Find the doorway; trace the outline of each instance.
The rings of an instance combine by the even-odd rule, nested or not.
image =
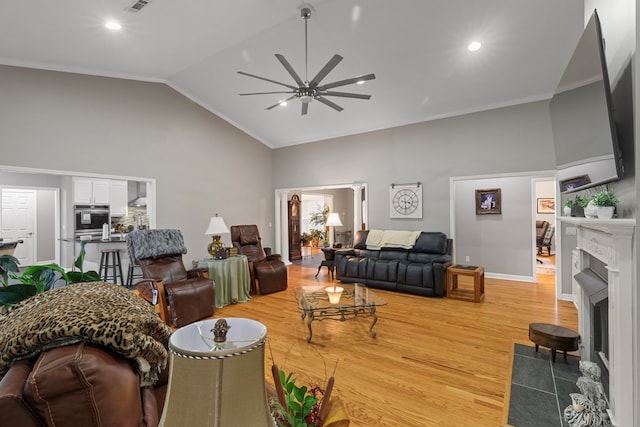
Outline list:
[[[0,222],[1,238],[22,241],[15,249],[14,256],[19,260],[21,268],[36,264],[59,263],[59,247],[56,243],[59,231],[58,222],[59,213],[58,208],[58,193],[56,189],[40,189],[9,187],[3,187],[2,192]]]
[[[289,197],[294,194],[313,193],[321,193],[331,194],[337,190],[346,189],[348,194],[345,195],[344,200],[334,194],[333,201],[334,207],[340,214],[343,219],[348,218],[342,221],[344,228],[355,231],[360,229],[366,221],[366,201],[368,196],[366,183],[355,183],[353,184],[339,184],[314,187],[303,187],[275,190],[275,240],[274,249],[276,253],[285,254],[289,254],[288,239],[288,218],[287,214]],[[284,262],[290,262],[287,258]]]

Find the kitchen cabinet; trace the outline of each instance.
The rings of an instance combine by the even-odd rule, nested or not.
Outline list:
[[[74,204],[92,204],[107,205],[110,203],[109,180],[105,179],[96,179],[73,177],[73,184]]]
[[[113,217],[121,217],[126,215],[126,211],[128,202],[128,185],[127,181],[119,180],[110,180],[109,184],[110,202],[110,215]]]

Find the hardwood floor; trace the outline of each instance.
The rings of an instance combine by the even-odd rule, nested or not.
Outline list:
[[[257,295],[248,303],[229,306],[216,310],[215,317],[244,317],[258,320],[267,326],[269,341],[265,372],[270,383],[271,351],[276,364],[287,372],[292,371],[299,379],[297,383],[324,386],[336,365],[334,394],[341,398],[351,419],[351,426],[501,426],[510,377],[511,357],[514,342],[531,345],[528,339],[528,323],[533,322],[549,322],[577,330],[577,312],[572,303],[555,300],[553,277],[540,275],[538,284],[489,279],[485,280],[485,300],[481,304],[443,298],[428,298],[378,290],[374,291],[389,303],[378,309],[377,338],[369,337],[370,318],[351,319],[343,322],[329,320],[313,323],[313,341],[306,343],[307,328],[295,303],[294,288],[302,285],[330,283],[325,269],[314,279],[317,268],[293,265],[289,269],[289,288],[285,291],[263,296]],[[460,287],[465,285],[464,278],[460,278]]]

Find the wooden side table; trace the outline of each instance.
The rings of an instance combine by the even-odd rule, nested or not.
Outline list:
[[[327,267],[330,277],[332,281],[334,277],[335,263],[335,253],[336,249],[332,248],[321,248],[325,258],[321,263],[318,268],[318,272],[316,273],[315,277],[317,277],[322,267]]]
[[[485,298],[484,285],[484,268],[481,266],[453,265],[447,268],[446,277],[446,287],[445,294],[447,298],[457,299],[474,302],[480,302]],[[458,276],[469,276],[473,278],[473,291],[460,289],[458,285]]]

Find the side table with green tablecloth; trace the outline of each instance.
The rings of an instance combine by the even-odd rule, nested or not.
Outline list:
[[[209,277],[214,281],[216,290],[216,308],[220,308],[233,303],[246,303],[250,298],[250,293],[251,283],[247,257],[243,255],[238,255],[222,259],[206,258],[198,262],[198,267],[208,269]]]

